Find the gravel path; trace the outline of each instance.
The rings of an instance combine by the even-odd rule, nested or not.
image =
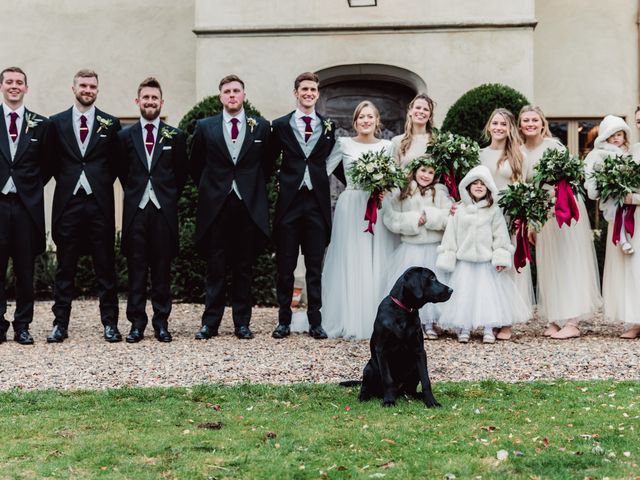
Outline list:
[[[12,341],[12,330],[8,331],[10,340],[0,346],[0,389],[97,389],[127,386],[186,386],[205,383],[288,383],[311,382],[333,383],[348,379],[359,379],[369,354],[368,342],[334,340],[316,341],[303,334],[293,334],[288,339],[277,341],[269,336],[278,318],[275,309],[255,309],[251,327],[257,338],[242,342],[233,336],[231,319],[225,315],[220,336],[207,341],[195,341],[194,335],[200,325],[201,305],[175,304],[169,326],[175,341],[164,345],[155,340],[150,325],[144,340],[137,344],[108,344],[103,340],[97,301],[76,301],[73,306],[69,339],[62,344],[47,344],[46,339],[51,327],[51,302],[37,302],[35,318],[31,330],[36,342],[34,346],[21,346]],[[505,381],[520,381],[565,378],[570,379],[640,379],[640,340],[631,341],[618,339],[621,328],[593,323],[583,324],[583,338],[566,341],[552,341],[539,336],[544,326],[538,321],[516,328],[514,340],[484,346],[478,337],[466,345],[459,344],[453,337],[444,337],[426,344],[432,381],[493,379]],[[129,329],[124,312],[125,306],[122,302],[120,329],[125,336]],[[6,318],[12,318],[13,312],[11,308]]]

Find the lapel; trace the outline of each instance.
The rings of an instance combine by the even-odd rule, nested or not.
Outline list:
[[[289,143],[293,145],[298,152],[300,156],[304,158],[306,157],[298,140],[296,133],[291,125],[292,118],[295,112],[291,112],[287,118],[286,124],[283,129],[286,137],[287,137]]]
[[[132,142],[137,154],[139,159],[142,163],[145,171],[149,170],[144,143],[142,137],[142,130],[140,121],[139,121],[131,127],[130,133]]]
[[[223,128],[225,128],[223,124],[223,117],[222,112],[212,118],[212,122],[210,126],[211,130],[211,134],[214,141],[218,146],[225,156],[226,159],[233,165],[233,161],[231,155],[227,147],[224,137]]]
[[[247,121],[249,117],[245,111],[245,123],[244,127],[245,129],[245,133],[243,143],[240,150],[236,164],[238,164],[242,159],[252,145],[254,141],[255,137],[255,131],[258,127],[258,123],[254,128],[250,128]]]
[[[0,105],[0,116],[1,114],[0,123],[0,152],[7,162],[10,164],[12,163],[10,151],[9,146],[9,138],[5,119],[5,115],[4,110],[2,105]]]
[[[163,143],[159,143],[162,141],[161,132],[166,125],[164,122],[160,121],[158,126],[158,130],[155,136],[155,143],[151,161],[150,172],[154,168],[158,161],[160,155],[161,155],[164,145]]]
[[[19,138],[15,156],[13,162],[15,164],[17,164],[24,153],[28,148],[30,143],[33,136],[33,128],[27,129],[27,116],[32,113],[25,108],[23,121],[22,122]]]
[[[102,132],[106,132],[103,128],[99,134],[98,131],[100,128],[100,123],[97,117],[107,118],[105,114],[101,111],[96,108],[95,111],[95,116],[89,143],[85,152],[85,157],[89,157],[88,156],[97,143]]]
[[[62,136],[66,141],[73,151],[77,158],[81,159],[82,155],[78,145],[77,139],[76,139],[73,127],[73,108],[71,108],[63,115],[61,123]]]

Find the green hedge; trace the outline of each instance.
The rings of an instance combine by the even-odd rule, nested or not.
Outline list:
[[[452,106],[447,113],[442,125],[441,130],[463,135],[475,139],[482,147],[488,143],[482,137],[482,131],[493,110],[497,108],[505,108],[509,110],[517,117],[520,109],[530,103],[525,96],[516,90],[508,86],[500,84],[483,84],[463,94]]]

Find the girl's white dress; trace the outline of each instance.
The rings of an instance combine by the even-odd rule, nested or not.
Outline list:
[[[378,222],[373,226],[374,234],[365,232],[368,222],[364,220],[365,208],[369,197],[368,193],[355,187],[347,175],[347,186],[338,199],[333,220],[331,239],[325,259],[322,277],[322,325],[329,337],[342,337],[350,339],[368,339],[371,335],[378,306],[381,300],[388,294],[386,276],[388,262],[398,240],[383,224],[379,209]],[[391,141],[381,140],[374,144],[359,143],[348,137],[343,137],[338,139],[327,161],[327,167],[330,172],[341,161],[346,172],[351,164],[367,151],[385,151],[391,155]]]
[[[415,185],[415,180],[412,184],[414,190],[411,196],[403,200],[399,200],[399,192],[395,192],[385,207],[383,218],[385,225],[393,232],[401,235],[401,243],[391,256],[387,278],[387,291],[391,290],[398,278],[409,268],[413,266],[425,267],[432,270],[440,282],[448,285],[450,274],[436,267],[437,250],[440,243],[453,201],[449,196],[446,187],[437,183],[433,190],[428,190],[423,196]],[[427,327],[438,322],[442,305],[438,303],[428,303],[419,310],[420,322]],[[424,215],[427,221],[424,225],[418,226],[420,215]]]
[[[581,197],[576,196],[579,209],[579,221],[572,221],[570,228],[565,225],[559,227],[555,217],[550,217],[537,237],[535,249],[537,272],[538,294],[538,315],[549,322],[562,327],[571,319],[590,319],[602,305],[596,254],[593,239],[593,235],[584,201]],[[541,145],[532,150],[522,147],[527,159],[529,171],[527,179],[533,179],[534,169],[547,148],[560,149],[566,148],[554,138],[545,138]]]
[[[453,271],[450,282],[453,293],[449,301],[443,304],[439,324],[444,328],[471,330],[480,327],[499,327],[525,322],[531,317],[531,309],[519,294],[512,276],[506,271],[497,272],[496,266],[511,268],[514,248],[511,243],[505,220],[500,209],[495,202],[497,191],[489,170],[481,165],[471,170],[462,180],[459,189],[463,203],[459,205],[454,215],[449,219],[439,252],[437,265],[444,270]],[[490,207],[485,199],[474,203],[465,187],[477,179],[481,180],[493,194],[494,202]]]
[[[498,169],[498,164],[503,154],[503,150],[497,150],[487,147],[480,150],[480,163],[489,169],[499,191],[503,190],[513,183],[511,179],[512,175],[512,170],[508,161],[503,162]],[[530,265],[528,262],[518,273],[515,268],[509,269],[509,272],[512,276],[515,282],[520,296],[531,309],[535,303],[535,298]],[[526,157],[522,172],[525,176],[527,171]],[[516,246],[516,240],[514,235],[511,242]]]

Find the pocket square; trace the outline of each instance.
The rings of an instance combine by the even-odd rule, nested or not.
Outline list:
[[[255,141],[254,139],[254,143],[262,143],[262,140],[256,139]]]
[[[100,134],[101,139],[102,138],[106,138],[108,136],[105,134]]]
[[[170,150],[173,148],[170,146],[165,146],[164,145],[163,150]]]
[[[36,138],[31,138],[30,141],[33,142],[38,142],[38,139]]]

